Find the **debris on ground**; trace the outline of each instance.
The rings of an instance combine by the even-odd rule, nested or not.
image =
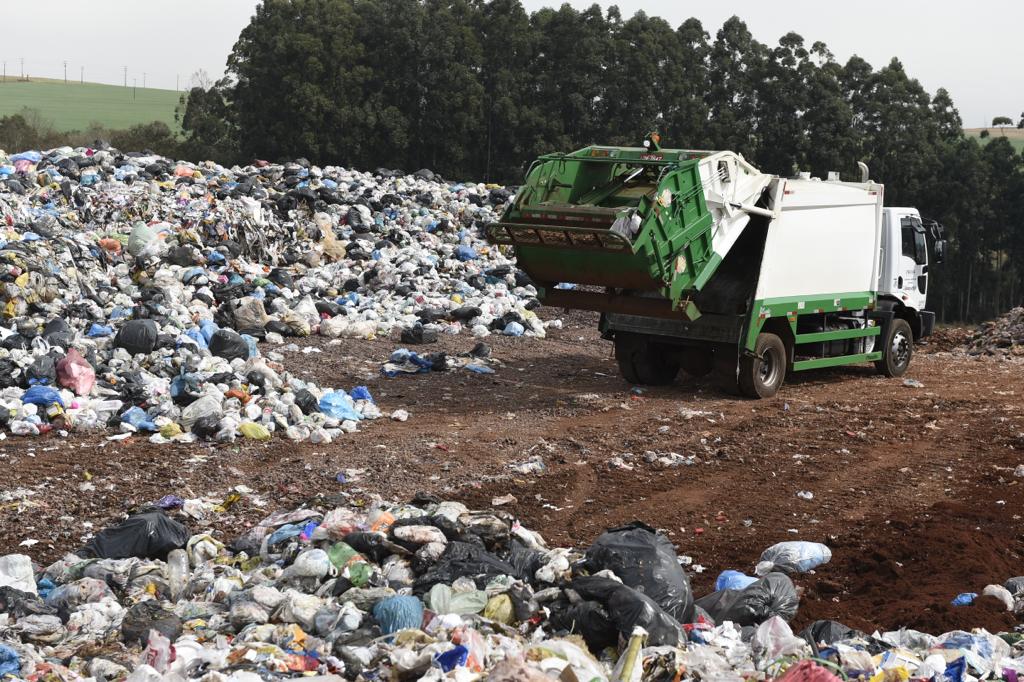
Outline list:
[[[799,593],[786,573],[768,572],[757,578],[726,570],[718,579],[717,591],[695,600],[683,563],[664,534],[639,522],[605,531],[585,551],[552,547],[506,511],[471,511],[465,505],[420,494],[410,503],[337,503],[322,495],[291,511],[276,511],[228,542],[184,530],[192,517],[174,509],[204,508],[208,501],[170,496],[99,533],[94,542],[48,566],[34,568],[27,555],[0,556],[0,671],[17,679],[248,680],[317,674],[349,679],[471,679],[485,672],[495,679],[659,680],[664,679],[839,679],[989,679],[1024,670],[1024,642],[1020,635],[956,631],[937,637],[907,629],[867,635],[833,621],[816,621],[796,635],[788,624],[799,608]],[[778,568],[808,569],[818,548],[777,546],[765,551]],[[985,588],[1013,599],[1024,578]]]
[[[0,299],[4,320],[0,328],[0,425],[16,435],[108,429],[147,436],[153,443],[246,439],[262,441],[277,433],[295,441],[334,438],[379,415],[371,398],[292,377],[279,363],[290,339],[318,334],[328,338],[370,339],[400,330],[408,343],[431,343],[439,335],[469,331],[478,339],[493,333],[544,337],[545,326],[533,311],[539,304],[535,287],[503,254],[480,238],[481,226],[496,219],[510,194],[493,186],[445,182],[431,174],[406,175],[382,169],[370,174],[305,161],[226,168],[210,162],[194,164],[107,148],[65,148],[0,156],[0,252],[4,267]],[[492,361],[478,355],[446,364],[490,374]]]
[[[1016,307],[998,318],[981,324],[967,342],[967,352],[972,355],[995,355],[1009,357],[1024,357],[1024,307]]]

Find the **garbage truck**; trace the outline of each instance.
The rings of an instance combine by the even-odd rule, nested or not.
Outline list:
[[[633,384],[660,385],[673,383],[680,371],[695,377],[711,375],[729,392],[756,398],[774,396],[790,372],[872,362],[880,373],[895,378],[907,372],[915,342],[931,334],[936,316],[925,308],[929,279],[929,257],[941,263],[946,246],[941,224],[923,219],[915,208],[884,207],[884,186],[869,179],[868,167],[860,163],[860,181],[843,181],[834,171],[824,180],[803,173],[791,178],[765,174],[734,152],[661,148],[658,134],[650,134],[641,147],[591,146],[572,152],[543,155],[530,166],[524,183],[499,220],[484,227],[489,242],[513,247],[519,267],[534,281],[544,305],[600,312],[601,337],[611,340],[622,376]]]

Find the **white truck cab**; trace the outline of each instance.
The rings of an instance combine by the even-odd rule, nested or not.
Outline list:
[[[935,316],[934,312],[926,310],[929,276],[929,235],[932,240],[934,263],[942,263],[946,246],[941,225],[933,221],[923,220],[917,208],[901,207],[888,207],[883,209],[883,224],[878,289],[879,307],[893,310],[896,316],[907,320],[916,340],[928,336],[934,328]]]

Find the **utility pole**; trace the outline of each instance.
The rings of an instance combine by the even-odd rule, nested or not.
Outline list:
[[[2,78],[3,78],[2,82],[6,82],[6,61],[3,61],[3,74]]]
[[[127,85],[127,66],[123,66],[124,80],[124,86],[126,89]]]
[[[80,66],[80,84],[84,85],[84,66]]]
[[[133,101],[135,101],[136,97],[136,92],[137,78],[133,78]]]
[[[176,92],[180,90],[180,74],[176,74]]]
[[[20,59],[20,65],[21,79],[24,80],[24,58],[22,57],[18,59]]]
[[[143,87],[145,90],[146,86],[146,72],[143,72]]]
[[[63,60],[64,72],[64,84],[67,85],[67,67],[68,63],[67,60]]]

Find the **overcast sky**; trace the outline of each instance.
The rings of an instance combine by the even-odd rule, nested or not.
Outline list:
[[[999,114],[1018,118],[1024,108],[1024,0],[995,0],[976,5],[952,0],[892,0],[868,4],[828,0],[788,0],[785,4],[768,0],[734,0],[728,3],[684,2],[677,0],[622,0],[616,3],[598,2],[604,7],[617,3],[625,17],[639,10],[665,18],[674,26],[695,15],[713,37],[723,21],[734,13],[744,19],[757,39],[770,45],[791,29],[801,34],[809,44],[816,40],[825,41],[841,62],[856,52],[877,68],[898,55],[911,75],[918,78],[931,93],[940,86],[949,89],[968,127],[982,126]],[[63,60],[68,60],[68,78],[77,79],[83,66],[86,80],[121,84],[127,65],[129,85],[136,78],[138,85],[175,89],[177,77],[184,89],[192,72],[201,68],[218,77],[240,29],[247,24],[257,3],[253,0],[177,0],[168,3],[151,0],[47,0],[43,3],[2,1],[3,26],[0,30],[0,61],[5,61],[7,75],[20,74],[22,57],[26,74],[48,77],[63,77]],[[545,0],[523,0],[529,10],[556,3]],[[578,9],[594,3],[588,0],[571,0]]]

